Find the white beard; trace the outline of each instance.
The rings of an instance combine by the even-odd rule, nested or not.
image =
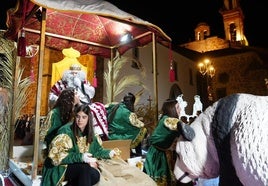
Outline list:
[[[77,74],[73,74],[71,70],[66,70],[63,75],[62,78],[62,80],[66,82],[68,87],[78,88],[76,87],[79,86],[75,81],[75,78],[77,78],[81,81],[84,82],[86,80],[85,75],[86,74],[82,71],[78,71]]]

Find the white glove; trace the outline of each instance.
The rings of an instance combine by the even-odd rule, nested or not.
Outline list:
[[[81,88],[81,81],[78,77],[74,77],[74,85],[79,88]]]
[[[59,97],[52,92],[50,92],[49,95],[49,100],[55,102],[58,98]]]
[[[42,141],[39,141],[39,148],[42,149],[42,150],[47,148],[46,142]]]
[[[111,150],[109,154],[110,158],[113,158],[115,155],[117,153],[113,150]]]
[[[91,100],[95,95],[95,88],[94,87],[89,84],[91,83],[86,83],[85,85],[84,83],[85,92],[90,98]]]
[[[83,153],[82,158],[83,162],[87,163],[91,162],[92,156],[92,154],[90,153]]]
[[[113,158],[117,156],[119,157],[121,154],[121,150],[117,149],[119,148],[113,148],[115,149],[111,150],[109,154],[110,158]]]

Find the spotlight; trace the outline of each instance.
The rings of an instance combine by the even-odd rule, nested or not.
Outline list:
[[[127,33],[121,37],[120,41],[123,43],[125,43],[131,41],[133,38],[132,34],[128,33]]]

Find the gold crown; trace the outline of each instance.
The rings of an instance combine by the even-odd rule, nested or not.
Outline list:
[[[81,66],[77,64],[73,64],[70,66],[70,70],[75,70],[80,71],[81,70]]]

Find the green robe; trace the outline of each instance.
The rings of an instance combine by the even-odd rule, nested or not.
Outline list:
[[[40,133],[39,138],[40,136],[40,141],[44,141],[48,147],[54,137],[56,136],[57,132],[57,131],[63,124],[60,117],[60,113],[59,108],[55,107],[57,108],[52,109],[47,115],[45,120],[42,126],[40,126]]]
[[[124,140],[128,139],[132,140],[130,147],[133,148],[137,147],[142,141],[144,138],[146,134],[147,130],[144,126],[143,122],[139,120],[136,114],[127,109],[126,105],[123,103],[119,103],[119,106],[112,120],[108,124],[109,141],[110,140]],[[111,113],[116,105],[117,104],[111,104],[106,108],[108,117],[108,122]]]
[[[174,142],[174,141],[178,135],[177,128],[177,124],[179,120],[179,119],[175,118],[171,118],[167,116],[163,116],[158,123],[158,124],[152,133],[149,140],[151,145],[150,146],[146,155],[146,158],[144,164],[144,171],[153,179],[158,183],[160,184],[157,185],[167,185],[167,182],[171,181],[171,170],[166,153],[167,153]]]
[[[41,186],[56,186],[61,185],[64,180],[65,171],[66,171],[68,164],[77,163],[83,163],[82,156],[83,152],[88,152],[92,154],[96,158],[110,159],[109,154],[111,150],[105,149],[101,146],[99,137],[95,136],[91,144],[86,144],[86,138],[81,135],[77,143],[74,141],[75,137],[71,129],[72,123],[68,123],[60,128],[57,133],[56,137],[51,141],[49,148],[49,152],[48,156],[45,161],[42,172],[42,179]]]

